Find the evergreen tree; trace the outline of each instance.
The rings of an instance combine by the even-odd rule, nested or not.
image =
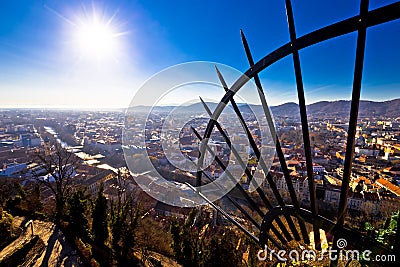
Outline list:
[[[1,208],[0,209],[0,245],[2,245],[2,242],[12,237],[13,227],[13,216],[5,211]]]
[[[182,237],[181,228],[178,220],[174,219],[173,219],[170,226],[170,231],[172,238],[172,242],[171,246],[175,254],[175,257],[178,262],[182,262],[184,255],[182,255],[182,251],[181,247],[182,243]]]
[[[237,235],[233,231],[226,229],[222,235],[217,235],[213,236],[209,244],[208,249],[209,247],[208,253],[209,253],[204,265],[212,267],[227,266],[240,266],[241,260],[241,253],[236,250],[236,247],[238,243]]]
[[[126,208],[128,208],[127,212],[128,216],[125,217],[124,226],[124,234],[122,238],[122,245],[121,266],[126,266],[128,263],[130,256],[131,253],[133,253],[133,249],[135,244],[135,233],[138,225],[139,213],[139,209],[132,204],[134,203],[132,203]]]
[[[79,235],[88,236],[88,222],[87,218],[86,213],[88,206],[88,196],[81,190],[77,190],[79,191],[74,192],[72,196],[68,199],[69,213],[69,227],[75,234]]]
[[[133,261],[133,252],[135,237],[135,232],[137,228],[139,219],[139,209],[135,202],[135,199],[132,192],[127,191],[127,174],[119,171],[115,181],[115,187],[118,188],[118,197],[116,203],[111,202],[110,220],[111,236],[112,234],[111,244],[113,249],[119,266],[129,266]]]
[[[93,220],[92,227],[92,234],[94,235],[94,239],[96,243],[103,244],[105,243],[107,239],[109,234],[108,229],[108,223],[107,204],[107,200],[103,193],[104,188],[102,183],[97,197],[95,201],[95,203],[92,215]]]
[[[44,207],[43,200],[42,202],[41,188],[39,183],[36,183],[34,187],[29,193],[26,197],[26,199],[27,213],[31,216],[37,217],[43,209]]]
[[[138,224],[139,214],[139,210],[134,204],[133,200],[130,196],[127,200],[122,203],[119,200],[116,206],[112,202],[111,211],[111,223],[112,243],[112,247],[115,253],[118,262],[118,266],[127,266],[132,257],[131,257],[135,243],[135,232]]]
[[[203,224],[205,222],[197,221],[196,220],[198,213],[197,209],[193,209],[189,214],[185,222],[181,225],[176,219],[171,223],[170,230],[172,237],[173,241],[171,246],[174,251],[176,260],[185,267],[202,266],[205,254],[205,239],[208,226]]]

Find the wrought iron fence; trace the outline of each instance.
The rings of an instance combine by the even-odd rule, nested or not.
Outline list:
[[[222,86],[227,91],[213,112],[202,99],[203,106],[211,118],[202,137],[193,127],[192,129],[199,140],[209,139],[215,127],[221,133],[235,157],[237,153],[218,121],[219,114],[224,107],[230,103],[247,136],[250,145],[265,175],[278,206],[274,206],[261,188],[257,187],[256,192],[263,202],[268,211],[264,213],[250,195],[240,184],[236,184],[236,189],[247,201],[250,207],[258,214],[257,218],[249,213],[230,194],[226,196],[231,203],[240,210],[247,219],[259,232],[258,237],[220,207],[210,201],[195,188],[189,185],[194,190],[210,204],[263,248],[270,241],[278,248],[282,249],[284,244],[292,240],[303,241],[306,245],[310,243],[306,224],[312,224],[316,250],[321,249],[319,228],[334,235],[333,249],[341,249],[336,245],[339,239],[345,237],[352,246],[360,249],[367,248],[377,250],[383,253],[392,253],[396,252],[399,259],[400,234],[398,230],[394,247],[394,251],[357,231],[344,226],[345,215],[347,211],[347,203],[354,152],[355,139],[359,108],[367,29],[371,27],[389,22],[400,18],[400,2],[389,4],[373,10],[369,10],[369,0],[361,0],[359,14],[322,28],[297,38],[291,0],[285,0],[288,25],[291,40],[255,63],[243,31],[239,31],[250,68],[229,88],[218,68],[216,70]],[[327,41],[333,38],[348,34],[357,31],[357,40],[350,113],[343,175],[336,221],[330,220],[318,214],[318,207],[316,195],[316,188],[314,180],[309,129],[299,51],[318,43]],[[267,103],[262,85],[258,74],[281,59],[291,55],[293,59],[300,113],[310,201],[310,211],[301,207],[293,186],[280,141],[277,135]],[[260,151],[234,98],[236,93],[252,78],[259,90],[259,96],[272,136],[276,137],[276,151],[291,200],[291,206],[285,202],[269,170],[263,161]],[[200,186],[204,177],[212,181],[214,179],[199,169],[197,176],[197,186]],[[250,181],[254,181],[252,174],[237,155],[239,163],[244,166],[245,174]],[[214,152],[205,144],[201,148],[201,155]],[[217,163],[222,169],[226,170],[224,163],[214,155]],[[330,266],[337,266],[337,261],[333,260]],[[203,160],[200,156],[198,163],[200,167]]]

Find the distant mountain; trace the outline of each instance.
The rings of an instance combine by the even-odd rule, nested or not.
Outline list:
[[[371,116],[382,116],[395,117],[400,116],[400,99],[390,100],[391,101],[378,102],[362,100],[360,102],[359,117]],[[314,103],[306,107],[309,114],[316,116],[326,115],[327,114],[341,116],[349,116],[351,101],[343,100],[333,101],[331,102],[325,101]]]
[[[391,100],[382,102],[362,101],[360,104],[361,116],[364,116],[372,114],[379,115],[385,115],[389,117],[399,117],[400,115],[400,99],[393,99],[395,100]]]
[[[396,117],[400,116],[400,99],[389,100],[391,101],[378,102],[362,100],[360,102],[359,117],[379,116]],[[348,117],[350,112],[351,101],[347,100],[340,100],[336,101],[322,101],[307,105],[307,114],[310,116],[339,116]],[[287,103],[282,105],[271,107],[271,110],[275,117],[299,117],[299,106],[295,103]]]
[[[377,116],[400,117],[400,99],[391,100],[382,102],[378,102],[363,100],[360,101],[359,117],[372,116]],[[347,100],[340,100],[336,101],[322,101],[307,105],[307,114],[310,116],[339,116],[348,117],[349,115],[351,101]],[[270,107],[272,113],[274,117],[284,117],[299,118],[299,106],[295,103],[292,102]],[[179,107],[179,112],[189,112],[195,114],[206,114],[203,106],[201,102],[193,104]],[[257,113],[263,112],[263,109],[261,105],[257,105],[241,103],[237,103],[238,106],[242,113],[247,113],[253,111]],[[158,106],[153,108],[153,112],[163,112],[168,113],[178,107],[174,106]],[[147,111],[149,107],[141,106],[130,108],[132,111],[139,112]],[[207,102],[207,106],[213,111],[216,107],[218,103]],[[233,109],[227,109],[223,112],[233,112]]]
[[[300,117],[299,114],[299,108],[298,104],[291,102],[280,105],[270,107],[272,114],[273,112],[274,117],[288,117],[297,115],[298,119]]]

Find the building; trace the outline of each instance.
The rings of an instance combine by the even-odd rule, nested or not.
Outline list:
[[[100,189],[101,184],[105,185],[106,182],[111,179],[115,176],[115,173],[113,171],[109,170],[105,170],[90,178],[86,179],[82,181],[88,192],[93,195],[97,195]]]
[[[4,164],[3,168],[4,169],[0,170],[0,176],[10,176],[18,173],[23,171],[27,169],[27,164],[23,163],[19,164],[20,163],[13,163],[9,164]]]

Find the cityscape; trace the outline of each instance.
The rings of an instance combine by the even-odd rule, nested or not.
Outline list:
[[[394,0],[376,1],[300,1],[294,0],[240,3],[225,1],[185,2],[105,1],[79,0],[63,1],[47,0],[29,3],[18,0],[0,4],[0,152],[0,266],[185,267],[233,266],[242,267],[326,266],[335,267],[360,266],[397,266],[400,259],[400,125],[399,34],[400,2]]]

